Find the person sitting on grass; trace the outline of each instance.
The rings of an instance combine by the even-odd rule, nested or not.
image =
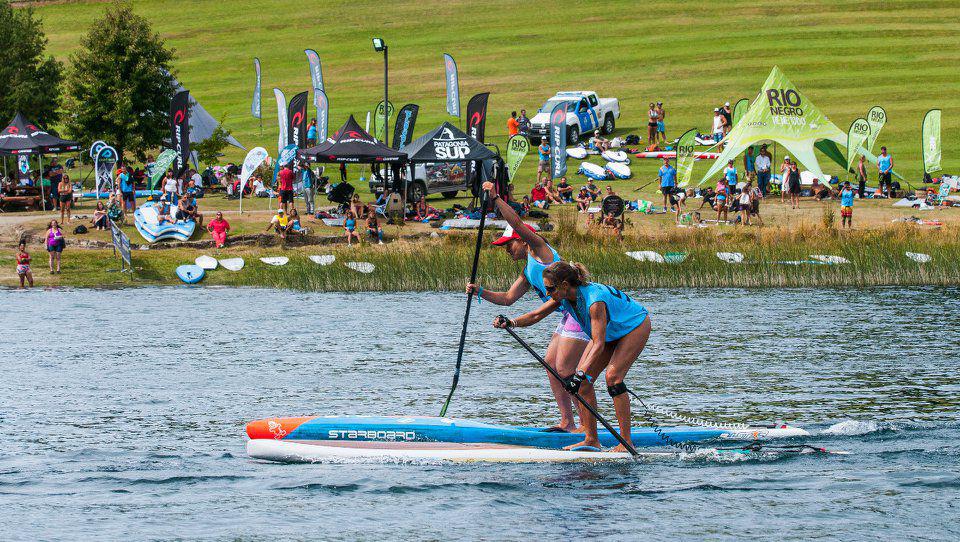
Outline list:
[[[351,209],[357,218],[365,218],[366,214],[366,208],[365,204],[361,200],[360,195],[355,193],[351,200]]]
[[[708,187],[701,192],[702,198],[701,206],[698,208],[701,209],[706,205],[712,209],[715,207],[716,193],[714,189]]]
[[[588,191],[586,186],[582,186],[576,198],[578,212],[582,213],[587,211],[590,205],[593,201],[593,199]]]
[[[551,205],[554,204],[562,204],[563,200],[561,199],[559,191],[555,187],[553,180],[549,179],[545,182],[544,189],[547,195],[547,198]]]
[[[158,225],[161,225],[165,223],[175,223],[175,221],[170,210],[174,207],[172,201],[173,197],[171,193],[164,193],[159,200],[157,207],[156,205],[158,217]]]
[[[196,199],[188,194],[184,194],[180,199],[177,209],[175,217],[177,221],[195,220],[197,226],[203,228],[203,215],[198,210]]]
[[[622,219],[618,218],[612,213],[606,213],[601,220],[601,224],[605,229],[609,229],[622,241],[623,223]]]
[[[230,230],[230,223],[224,219],[222,212],[217,211],[214,219],[207,225],[207,229],[211,234],[214,240],[216,248],[222,248],[225,246],[227,234]]]
[[[568,182],[566,177],[564,176],[557,185],[556,188],[558,194],[560,198],[563,203],[573,203],[574,189]]]
[[[599,198],[600,194],[600,189],[596,184],[593,179],[589,179],[586,186],[588,193],[593,201],[595,201]]]
[[[383,241],[383,228],[379,225],[379,220],[375,212],[370,212],[367,217],[366,221],[367,233],[371,238],[376,238],[380,245],[384,244]]]
[[[604,152],[610,149],[610,141],[602,137],[599,129],[594,131],[594,135],[590,140],[590,146],[595,149],[599,152]]]
[[[842,226],[843,228],[845,226],[852,229],[852,221],[854,197],[854,191],[849,181],[846,181],[840,193]]]
[[[102,201],[97,201],[96,207],[93,214],[92,223],[96,230],[104,230],[109,228],[107,209]]]
[[[283,208],[279,208],[264,231],[268,231],[272,229],[278,234],[280,235],[281,239],[286,239],[286,234],[289,223],[289,219],[286,215]]]
[[[302,227],[299,214],[296,208],[294,206],[290,211],[287,229],[287,234],[294,233],[304,235],[308,233],[306,228]]]
[[[832,192],[830,188],[815,178],[812,183],[812,187],[811,188],[813,197],[818,201],[821,201],[825,199],[832,199]]]
[[[345,219],[344,226],[345,233],[348,246],[352,245],[352,239],[356,239],[359,245],[361,242],[361,238],[356,230],[356,216],[352,211],[348,211]]]
[[[18,246],[18,250],[15,258],[16,264],[16,270],[20,283],[20,289],[24,288],[25,282],[26,280],[31,288],[35,285],[30,266],[31,258],[26,249],[26,243],[22,240]]]
[[[549,201],[547,192],[541,183],[538,181],[531,191],[530,197],[532,206],[544,209],[549,208]]]

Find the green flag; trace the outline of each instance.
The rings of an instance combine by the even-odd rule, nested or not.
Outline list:
[[[921,146],[925,173],[931,173],[942,170],[941,163],[941,109],[931,109],[925,116],[922,122],[922,139]]]
[[[860,154],[865,143],[869,139],[871,132],[871,127],[869,122],[863,118],[859,118],[853,121],[849,129],[847,138],[846,161],[846,169],[849,170],[858,154]]]
[[[678,186],[682,188],[687,186],[690,181],[693,169],[695,159],[696,129],[690,129],[680,136],[676,148],[677,156]]]
[[[381,142],[386,142],[384,131],[386,127],[384,121],[384,105],[383,101],[380,101],[377,106],[373,116],[374,132],[372,135]],[[388,119],[392,117],[394,112],[394,107],[392,102],[388,102],[386,115]]]
[[[171,149],[166,149],[159,155],[150,169],[149,176],[151,182],[150,185],[150,189],[152,190],[156,189],[157,183],[165,174],[167,170],[176,159],[178,155],[176,151]]]
[[[507,147],[507,157],[508,175],[511,183],[524,158],[527,154],[529,150],[530,144],[526,137],[518,134],[510,137]]]
[[[733,108],[732,121],[733,126],[736,126],[746,113],[749,107],[749,100],[745,98],[738,100]]]
[[[881,130],[885,124],[887,117],[884,109],[880,106],[874,106],[868,111],[867,119],[870,125],[871,131],[868,141],[867,151],[871,153]]]

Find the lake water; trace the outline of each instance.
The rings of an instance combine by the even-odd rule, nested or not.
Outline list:
[[[626,380],[648,402],[723,421],[788,421],[815,433],[804,441],[853,453],[847,456],[799,456],[722,462],[708,455],[617,464],[281,465],[252,460],[245,455],[245,422],[265,417],[316,414],[438,414],[450,383],[464,301],[459,294],[325,294],[249,289],[181,288],[0,291],[5,346],[0,353],[0,419],[5,435],[0,442],[0,540],[138,540],[149,539],[226,540],[563,539],[587,535],[618,540],[787,539],[862,540],[954,540],[960,537],[960,414],[960,328],[960,290],[937,288],[854,290],[665,290],[635,293],[653,312],[654,333],[647,349]],[[487,303],[475,307],[460,386],[448,415],[504,423],[553,424],[554,408],[543,370],[506,334],[488,324],[502,309]],[[545,324],[519,331],[539,348],[544,347],[551,327]],[[534,306],[529,298],[504,313],[515,315]],[[602,411],[612,415],[609,397],[600,397]]]

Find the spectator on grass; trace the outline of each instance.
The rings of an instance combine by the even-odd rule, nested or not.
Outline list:
[[[720,108],[714,108],[713,129],[713,139],[715,143],[719,143],[723,139],[724,133],[724,118],[721,114]]]
[[[378,218],[375,212],[370,212],[366,220],[367,234],[372,238],[376,238],[380,245],[384,244],[383,241],[383,228],[380,226]]]
[[[64,215],[66,218],[66,222],[71,222],[71,213],[74,193],[72,184],[68,175],[64,174],[60,176],[60,181],[58,184],[58,202],[61,212],[61,222],[64,222]]]
[[[750,225],[750,219],[752,208],[752,190],[751,183],[747,181],[739,196],[739,207],[740,221],[741,225]]]
[[[615,196],[616,194],[611,185],[607,185],[606,187],[606,191],[604,195],[604,199],[605,198],[609,196]]]
[[[676,182],[677,171],[671,164],[669,158],[664,158],[663,163],[658,172],[658,176],[660,183],[660,189],[663,196],[663,202],[664,208],[669,208],[669,199],[675,188]]]
[[[587,211],[593,199],[588,191],[586,186],[582,186],[580,189],[576,199],[578,211],[582,213]]]
[[[763,222],[760,213],[760,205],[764,197],[763,191],[758,186],[751,189],[751,202],[750,213],[751,217],[756,217],[758,226],[763,226]]]
[[[733,124],[731,105],[730,102],[726,102],[721,110],[721,113],[724,118],[724,135],[728,134],[732,130]]]
[[[538,162],[537,179],[538,183],[541,182],[543,176],[550,177],[550,146],[547,141],[547,137],[545,136],[541,138],[541,142],[538,148]]]
[[[294,191],[293,187],[295,175],[292,168],[292,164],[288,163],[280,170],[277,177],[279,190],[279,204],[285,213],[289,213],[289,209],[293,207],[294,197]]]
[[[300,234],[305,235],[307,232],[306,228],[303,228],[301,223],[299,214],[296,208],[292,207],[290,212],[288,225],[287,228],[287,233],[296,233]]]
[[[48,188],[47,195],[50,199],[57,210],[61,210],[60,190],[59,189],[63,174],[63,167],[58,163],[58,159],[54,157],[44,171],[43,175],[47,182],[44,186]]]
[[[780,167],[781,183],[781,203],[785,203],[785,198],[789,193],[789,175],[792,165],[791,161],[789,156],[785,156],[784,160]]]
[[[649,105],[647,130],[648,142],[651,147],[655,146],[657,142],[657,130],[658,114],[655,105],[652,101]]]
[[[602,153],[610,149],[611,145],[610,141],[602,137],[599,128],[594,133],[593,137],[591,137],[589,142],[591,147]]]
[[[356,239],[357,243],[361,244],[361,239],[358,232],[356,230],[356,216],[352,210],[347,212],[347,215],[345,219],[344,226],[345,235],[349,247],[352,243],[352,239]]]
[[[286,234],[289,223],[289,219],[284,210],[285,209],[280,208],[272,218],[265,231],[272,229],[278,234],[280,235],[281,239],[286,239]]]
[[[685,201],[688,195],[687,192],[681,189],[673,191],[670,196],[670,205],[676,211],[675,220],[676,224],[680,224],[681,216],[684,210]]]
[[[767,144],[761,145],[759,153],[755,160],[754,164],[756,173],[757,187],[765,196],[768,192],[771,174],[772,158],[767,149]]]
[[[752,182],[756,180],[756,155],[754,155],[753,146],[749,146],[744,155],[744,180]]]
[[[527,136],[529,132],[531,124],[530,120],[527,116],[525,109],[521,109],[520,114],[518,118],[518,128],[521,135]]]
[[[93,226],[96,230],[104,230],[109,228],[107,208],[102,201],[97,201],[92,220]]]
[[[193,183],[192,186],[196,189],[202,189],[204,185],[203,180],[203,176],[196,170],[191,168],[189,171],[189,180]]]
[[[596,201],[600,195],[600,189],[595,183],[593,179],[589,179],[586,186],[588,192],[593,201]]]
[[[59,224],[56,220],[51,220],[48,225],[48,229],[46,233],[46,249],[48,250],[50,274],[59,274],[61,271],[61,260],[62,252],[65,247],[65,238]]]
[[[617,217],[612,213],[606,213],[603,217],[601,221],[602,226],[606,229],[610,229],[621,241],[623,238],[623,220]]]
[[[35,285],[30,266],[31,258],[26,249],[26,243],[22,240],[18,246],[18,250],[15,256],[16,266],[16,270],[20,283],[20,289],[24,288],[26,280],[31,288]]]
[[[854,191],[849,181],[846,180],[840,193],[841,207],[840,213],[842,220],[842,227],[845,226],[852,229],[852,221],[854,197]]]
[[[891,197],[893,160],[891,155],[887,151],[887,147],[883,146],[881,148],[881,153],[877,158],[877,162],[879,182],[879,193],[884,195],[884,187],[886,187],[885,195],[887,198]]]
[[[215,218],[207,225],[207,229],[211,234],[215,243],[216,248],[223,248],[226,242],[227,234],[230,230],[230,223],[224,219],[222,212],[218,211],[215,215]]]
[[[865,156],[861,154],[858,162],[856,174],[858,185],[858,197],[861,199],[865,198],[865,188],[868,174],[867,172]]]
[[[733,195],[737,191],[736,188],[739,180],[738,173],[733,160],[729,160],[727,166],[723,172],[725,178],[727,182],[728,194]]]
[[[517,118],[517,112],[512,110],[511,117],[507,119],[508,136],[511,137],[519,133],[519,122]]]
[[[120,166],[118,174],[116,178],[116,185],[119,187],[121,194],[124,213],[128,208],[132,211],[136,209],[136,200],[135,185],[128,168],[124,166]]]
[[[658,101],[656,105],[657,115],[657,138],[659,143],[666,145],[665,126],[665,112],[663,107],[663,103]]]
[[[549,201],[547,192],[542,183],[538,181],[531,191],[530,199],[532,206],[544,209],[549,208]]]
[[[567,178],[564,176],[557,185],[556,189],[560,198],[563,203],[573,203],[573,194],[574,190],[572,186],[568,183]]]
[[[722,178],[719,182],[716,189],[715,202],[717,213],[717,222],[721,221],[721,216],[723,217],[723,221],[726,222],[728,218],[728,203],[729,193],[726,180]]]
[[[313,147],[317,145],[318,130],[316,118],[313,118],[308,125],[307,132],[307,147]]]
[[[301,161],[299,165],[301,182],[303,189],[303,196],[305,204],[305,209],[309,216],[310,215],[314,214],[315,190],[315,175],[309,165],[306,161]]]
[[[792,208],[795,209],[799,208],[799,197],[801,189],[801,178],[797,163],[790,163],[790,169],[787,175],[787,186]]]
[[[546,193],[548,202],[552,205],[553,204],[562,204],[563,202],[560,196],[559,192],[555,187],[552,179],[548,179],[544,184],[544,189]]]
[[[701,192],[702,198],[701,206],[698,209],[702,209],[705,205],[712,209],[716,206],[716,193],[714,189],[708,187]]]
[[[185,220],[191,220],[195,221],[197,227],[203,227],[203,215],[199,212],[197,202],[195,198],[188,194],[186,194],[181,197],[177,206],[176,216],[175,217],[177,221]]]

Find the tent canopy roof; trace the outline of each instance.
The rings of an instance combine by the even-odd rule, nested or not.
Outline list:
[[[189,130],[190,139],[191,143],[200,143],[210,138],[220,123],[206,111],[204,107],[191,95],[190,97]],[[231,135],[227,137],[227,142],[233,146],[245,150],[247,149],[236,139]],[[179,81],[173,78],[175,86],[175,92],[186,90]]]
[[[477,140],[448,122],[444,123],[405,146],[402,150],[407,153],[409,161],[430,163],[445,162],[458,162],[493,159],[498,155]]]
[[[0,154],[45,154],[79,150],[79,145],[76,141],[66,140],[42,130],[33,123],[26,120],[24,116],[18,112],[8,126],[0,132]]]
[[[300,155],[314,162],[343,163],[399,163],[407,161],[407,153],[396,150],[378,141],[360,127],[352,114],[345,123],[336,133],[333,138],[326,141],[317,146],[300,151]]]

